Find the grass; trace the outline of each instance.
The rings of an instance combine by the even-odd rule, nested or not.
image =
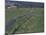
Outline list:
[[[17,19],[15,23],[13,23],[12,27],[9,29],[5,31],[9,33],[10,33],[14,32],[14,33],[18,33],[31,32],[43,32],[44,30],[44,22],[43,24],[44,20],[43,17],[44,9],[42,8],[12,8],[10,9],[6,9],[6,19],[9,20],[14,16],[16,16],[29,13],[36,14],[36,15],[31,17],[29,16],[30,17],[27,21],[27,18],[24,16],[20,18]],[[17,31],[16,30],[19,25],[21,25]],[[15,32],[15,31],[16,31],[17,32]]]

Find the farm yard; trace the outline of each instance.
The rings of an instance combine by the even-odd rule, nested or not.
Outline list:
[[[6,29],[6,33],[25,33],[32,32],[30,33],[35,32],[44,32],[44,9],[42,8],[23,8],[19,7],[16,7],[12,8],[7,9],[9,8],[7,8],[5,12],[6,20],[7,21],[9,21],[10,20],[12,24],[7,26],[9,27]],[[15,21],[11,21],[11,19],[14,19],[16,20]],[[17,19],[15,19],[15,18],[16,18]],[[7,24],[7,23],[6,22],[6,24]],[[8,22],[8,24],[9,24],[9,23]]]

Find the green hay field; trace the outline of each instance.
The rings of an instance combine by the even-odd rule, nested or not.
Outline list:
[[[27,21],[27,18],[24,16],[20,18],[16,19],[16,22],[12,24],[14,25],[10,26],[12,27],[6,30],[6,32],[10,33],[15,32],[13,33],[18,33],[31,32],[43,32],[44,30],[44,18],[43,20],[44,16],[43,13],[44,15],[44,9],[42,8],[9,8],[11,9],[6,9],[6,15],[5,13],[6,17],[6,20],[10,20],[13,16],[17,16],[25,14],[28,14],[33,13],[31,14],[36,14],[36,15],[31,17],[29,16],[30,17]],[[21,25],[18,29],[17,28],[20,24]],[[16,28],[17,30],[16,32]]]

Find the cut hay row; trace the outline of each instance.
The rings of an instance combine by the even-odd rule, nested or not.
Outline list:
[[[29,11],[27,9],[24,11]],[[14,24],[13,23],[13,25],[14,25]],[[13,29],[14,29],[14,28],[13,27]]]

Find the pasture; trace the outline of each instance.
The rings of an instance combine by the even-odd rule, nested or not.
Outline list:
[[[11,25],[11,27],[8,28],[8,29],[6,30],[7,33],[26,33],[26,32],[31,32],[32,33],[32,32],[44,32],[44,9],[43,8],[17,8],[17,7],[14,7],[14,8],[9,8],[9,9],[6,9],[6,11],[5,11],[6,20],[11,20],[11,18],[15,17],[15,16],[20,16],[20,15],[23,15],[26,14],[26,16],[23,16],[23,17],[18,17],[16,18],[16,22],[13,23],[13,24]],[[30,15],[28,15],[29,13]],[[33,17],[32,14],[33,14]],[[28,16],[27,15],[28,15]]]

